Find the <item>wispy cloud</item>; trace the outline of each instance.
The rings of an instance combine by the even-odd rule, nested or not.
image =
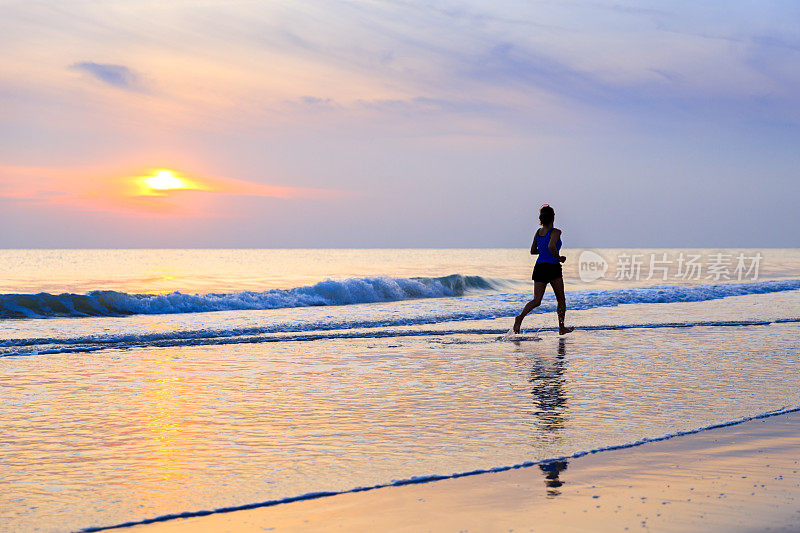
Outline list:
[[[793,22],[800,19],[800,2],[766,1],[614,0],[307,0],[279,2],[173,0],[169,2],[112,1],[106,2],[0,2],[0,49],[10,50],[0,69],[0,158],[4,165],[43,165],[39,167],[0,168],[0,202],[30,215],[32,232],[49,220],[56,236],[65,228],[51,212],[107,211],[105,217],[167,215],[234,217],[252,216],[249,226],[275,232],[274,245],[312,245],[324,234],[333,246],[373,243],[441,245],[420,228],[439,227],[442,234],[487,235],[480,245],[514,245],[513,217],[527,212],[532,198],[568,199],[591,244],[596,214],[606,200],[637,214],[643,205],[666,216],[620,230],[620,239],[657,234],[676,204],[666,186],[682,179],[699,205],[739,206],[740,198],[718,201],[718,191],[747,191],[739,197],[787,207],[797,171],[800,127],[800,42]],[[125,194],[127,179],[152,163],[187,170],[208,188],[140,197]],[[711,228],[725,241],[741,220],[739,209],[720,207]],[[770,221],[800,232],[788,206],[785,216],[770,208]],[[259,231],[242,232],[240,220],[226,223],[231,235],[255,235],[249,243],[265,243]],[[370,195],[370,202],[351,194],[332,203],[332,186]],[[242,177],[246,182],[213,179],[213,175]]]
[[[141,79],[139,75],[127,66],[112,64],[103,64],[92,62],[79,62],[69,66],[70,69],[87,73],[97,80],[112,86],[123,89],[135,91],[139,91],[143,89]]]
[[[427,3],[411,0],[324,3],[310,0],[301,5],[271,4],[255,13],[243,3],[194,5],[190,2],[176,2],[160,7],[159,24],[142,28],[134,18],[121,20],[113,33],[125,44],[138,37],[136,52],[120,56],[118,64],[84,60],[69,66],[103,84],[130,92],[143,91],[149,83],[132,66],[148,60],[148,75],[159,88],[159,101],[152,103],[156,120],[163,121],[165,108],[186,119],[224,124],[266,124],[272,111],[285,118],[295,112],[306,122],[306,109],[352,111],[355,122],[365,102],[415,102],[416,107],[432,107],[427,102],[485,102],[489,105],[448,106],[448,112],[490,120],[496,118],[495,108],[515,107],[532,124],[562,114],[561,124],[570,124],[577,103],[583,115],[637,117],[642,113],[671,117],[675,107],[704,107],[706,101],[728,102],[740,117],[742,108],[758,116],[766,109],[748,107],[754,95],[766,97],[770,109],[786,109],[788,89],[794,89],[794,78],[784,73],[792,58],[775,58],[769,71],[748,60],[759,52],[737,44],[748,43],[757,48],[794,47],[772,15],[758,26],[743,26],[738,22],[750,11],[741,8],[732,15],[716,9],[701,9],[681,1],[677,7],[656,1],[643,7],[631,2],[581,1],[545,1],[522,5],[503,1],[490,5],[472,1]],[[106,34],[92,35],[92,46],[114,40]],[[97,18],[107,13],[94,7],[82,15]],[[262,65],[273,75],[260,77],[253,65]],[[140,101],[130,105],[136,116],[143,115]],[[297,102],[293,111],[285,112],[285,102]],[[122,94],[113,104],[125,106]],[[380,106],[391,114],[397,106]],[[184,91],[188,80],[194,90]],[[189,50],[186,42],[197,43]]]
[[[308,106],[328,106],[333,105],[332,98],[324,98],[313,96],[302,96],[300,99],[301,103]]]
[[[233,178],[213,176],[192,176],[188,178],[179,173],[182,180],[190,184],[184,190],[166,191],[161,194],[142,194],[143,184],[147,176],[153,176],[154,170],[113,170],[97,167],[44,167],[0,166],[0,199],[18,203],[68,207],[75,211],[112,213],[117,216],[151,217],[155,216],[212,217],[236,217],[236,212],[223,212],[215,206],[222,196],[267,198],[281,200],[296,200],[309,199],[336,200],[352,193],[343,190],[272,185]]]

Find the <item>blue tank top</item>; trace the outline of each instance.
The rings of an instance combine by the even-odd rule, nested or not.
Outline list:
[[[546,234],[545,236],[540,236],[538,229],[535,236],[539,253],[536,263],[551,263],[560,264],[559,258],[553,255],[549,248],[550,234],[554,228],[551,228]],[[559,253],[562,246],[562,240],[559,238],[556,246]]]

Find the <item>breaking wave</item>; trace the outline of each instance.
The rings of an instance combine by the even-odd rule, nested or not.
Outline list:
[[[260,300],[245,300],[240,294],[195,296],[176,294],[155,296],[125,295],[128,307],[112,306],[93,311],[93,315],[118,316],[123,314],[196,312],[227,309],[270,309],[300,301],[300,295],[312,294],[315,299],[306,305],[331,305],[453,295],[463,296],[446,300],[423,300],[398,308],[350,308],[346,311],[322,315],[291,316],[284,313],[275,317],[259,316],[237,327],[194,327],[168,328],[162,331],[143,332],[135,328],[111,333],[77,334],[64,331],[64,336],[0,338],[0,356],[84,352],[108,349],[321,340],[321,339],[394,337],[457,334],[498,334],[506,331],[472,324],[457,328],[456,323],[488,320],[514,316],[531,294],[487,292],[489,288],[498,288],[503,282],[460,276],[449,276],[445,278],[417,278],[404,290],[399,287],[404,280],[381,280],[383,292],[376,290],[375,279],[326,282],[305,288],[249,294],[262,296]],[[567,294],[570,310],[581,310],[630,304],[694,302],[738,296],[800,290],[800,279],[733,284],[574,291]],[[779,318],[766,320],[752,320],[661,322],[642,324],[583,326],[583,329],[619,329],[637,327],[752,326],[783,322],[797,322],[800,318]],[[72,311],[37,307],[37,316],[81,316]],[[549,292],[536,312],[551,312],[557,307],[553,295]],[[187,308],[176,304],[194,300],[201,303]],[[339,292],[329,290],[326,295],[319,289],[325,286],[339,287]],[[453,324],[446,328],[420,329],[446,323]],[[21,313],[18,307],[6,308],[4,312]],[[359,291],[343,290],[345,285],[360,287]],[[475,288],[478,293],[464,295]]]
[[[471,291],[496,290],[511,282],[480,277],[455,274],[442,277],[391,278],[387,277],[357,278],[342,280],[327,280],[314,285],[283,290],[277,289],[258,292],[249,291],[226,294],[185,294],[178,292],[167,294],[131,294],[113,291],[93,291],[86,294],[0,294],[0,318],[29,318],[107,316],[122,316],[138,314],[163,314],[239,310],[258,310],[315,306],[326,306],[395,301],[412,299],[461,296]]]

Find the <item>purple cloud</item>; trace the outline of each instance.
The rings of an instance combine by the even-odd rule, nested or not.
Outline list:
[[[103,64],[92,62],[81,62],[71,65],[69,68],[87,73],[101,81],[112,86],[128,90],[139,90],[141,89],[139,76],[129,68],[123,65],[107,64]]]

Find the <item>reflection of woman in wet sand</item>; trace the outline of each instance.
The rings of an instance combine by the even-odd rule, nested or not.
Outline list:
[[[556,359],[547,364],[547,359],[543,360],[536,359],[532,368],[529,381],[532,385],[531,392],[533,396],[536,409],[535,414],[538,420],[537,426],[543,435],[552,437],[554,441],[558,439],[565,422],[565,413],[567,406],[567,395],[565,391],[565,379],[563,375],[565,370],[566,344],[566,339],[560,337]],[[539,467],[545,475],[545,483],[547,487],[547,496],[551,498],[560,495],[559,487],[563,486],[563,482],[559,477],[562,472],[567,469],[568,462],[564,460],[553,460],[540,463]]]
[[[535,407],[536,425],[542,435],[555,437],[564,427],[564,415],[567,404],[567,394],[565,390],[566,381],[564,377],[566,349],[566,339],[560,337],[556,358],[546,357],[534,357],[529,379],[531,386],[531,392]]]
[[[512,331],[518,335],[523,320],[527,314],[540,305],[548,283],[552,286],[557,302],[557,313],[559,324],[559,334],[563,335],[572,332],[574,327],[565,327],[566,302],[565,298],[563,277],[561,263],[565,262],[567,257],[559,255],[562,244],[561,237],[561,231],[553,226],[555,214],[553,208],[546,204],[540,208],[539,219],[542,227],[536,232],[531,248],[531,255],[538,255],[532,277],[534,281],[534,298],[526,304],[520,314],[516,316]]]
[[[540,464],[539,467],[545,475],[545,484],[547,488],[547,494],[548,498],[552,498],[561,494],[560,490],[558,490],[563,484],[559,477],[560,473],[567,469],[568,462],[564,460],[565,461],[552,461]]]

